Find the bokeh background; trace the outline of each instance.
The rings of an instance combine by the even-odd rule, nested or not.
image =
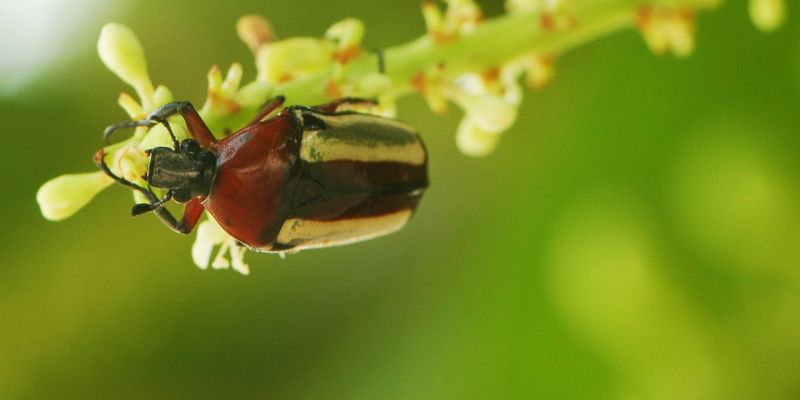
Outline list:
[[[249,77],[254,75],[250,52],[236,37],[234,26],[239,15],[256,12],[271,19],[279,36],[319,35],[333,22],[352,15],[367,22],[366,47],[383,47],[413,39],[424,30],[417,2],[340,0],[335,2],[237,0],[214,2],[11,0],[0,5],[0,123],[3,131],[0,249],[0,398],[176,398],[473,399],[512,398],[637,399],[800,399],[800,59],[800,27],[794,14],[777,33],[761,34],[748,21],[745,1],[732,1],[700,17],[697,52],[687,60],[652,55],[636,32],[626,31],[592,42],[558,60],[556,81],[542,90],[527,92],[520,119],[491,156],[479,159],[460,155],[453,140],[460,113],[434,116],[417,96],[400,102],[400,118],[421,130],[430,149],[432,185],[412,222],[397,234],[364,243],[288,256],[248,254],[252,275],[197,269],[189,257],[192,239],[170,233],[153,217],[129,218],[130,191],[113,186],[75,216],[58,224],[42,219],[35,201],[36,190],[45,180],[62,173],[94,170],[90,157],[100,145],[102,128],[127,117],[115,104],[118,92],[129,89],[100,63],[94,46],[102,23],[113,21],[129,24],[144,43],[154,83],[169,85],[176,97],[202,103],[208,67],[242,61]],[[502,3],[483,0],[489,14],[498,14]]]

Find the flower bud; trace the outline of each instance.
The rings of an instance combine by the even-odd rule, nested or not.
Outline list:
[[[250,49],[254,55],[257,54],[260,47],[265,44],[275,40],[275,35],[271,25],[265,18],[259,15],[246,15],[239,18],[236,25],[236,29],[239,37]]]
[[[240,89],[235,98],[235,101],[243,107],[262,107],[273,91],[273,85],[260,81],[253,81]]]
[[[336,60],[342,63],[345,63],[358,54],[365,30],[363,21],[353,18],[349,18],[333,24],[325,33],[325,38],[335,43],[336,47]]]
[[[761,30],[766,32],[775,30],[783,24],[786,16],[786,6],[784,0],[750,0],[749,5],[749,11],[750,17],[755,26]]]
[[[148,74],[144,51],[141,44],[135,34],[126,26],[119,24],[109,23],[102,28],[98,44],[98,53],[104,64],[122,80],[135,88],[142,100],[147,103],[152,95],[153,87]]]
[[[153,101],[153,109],[146,111],[150,112],[163,105],[175,101],[172,93],[167,87],[159,85],[156,89],[152,97]]]
[[[638,25],[650,50],[657,54],[663,54],[671,51],[675,55],[679,57],[688,57],[693,51],[695,46],[694,31],[694,15],[690,10],[681,9],[658,8],[650,6],[645,6],[640,11]]]
[[[284,40],[267,44],[261,47],[256,57],[256,65],[258,72],[257,79],[273,84],[283,82],[299,76],[305,76],[319,72],[330,66],[333,60],[333,55],[335,47],[331,42],[315,38],[299,37]]]
[[[36,197],[42,214],[46,219],[54,221],[62,220],[71,216],[89,202],[94,196],[114,181],[102,172],[98,171],[89,173],[64,175],[52,179],[41,186]]]
[[[133,97],[126,93],[121,93],[118,99],[118,104],[129,116],[133,120],[138,120],[142,119],[146,117],[146,113],[142,107]]]
[[[466,155],[479,157],[488,155],[493,151],[499,140],[501,134],[489,132],[482,129],[469,116],[465,116],[459,125],[456,136],[457,147]]]
[[[195,264],[202,269],[207,269],[210,264],[213,269],[225,269],[232,266],[234,270],[244,275],[249,274],[249,267],[244,261],[245,248],[237,246],[235,239],[225,232],[213,218],[210,218],[200,223],[197,229],[197,235],[192,248],[192,257]],[[212,262],[211,258],[215,246],[220,246],[216,256]],[[228,252],[230,255],[230,261],[225,257]]]
[[[214,246],[218,245],[224,242],[228,236],[226,232],[212,219],[207,219],[199,224],[195,241],[192,247],[192,257],[195,264],[202,269],[207,269],[209,265]]]

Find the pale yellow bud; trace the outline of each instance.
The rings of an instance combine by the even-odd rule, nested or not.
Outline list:
[[[101,171],[89,173],[64,175],[47,181],[39,190],[36,197],[42,214],[46,219],[56,221],[68,218],[84,206],[98,193],[114,181]]]
[[[497,133],[488,132],[480,128],[469,116],[465,116],[459,125],[456,136],[457,147],[466,155],[479,157],[488,155],[493,151],[499,141],[500,135]]]
[[[424,1],[422,5],[422,13],[428,32],[436,32],[442,29],[443,25],[443,15],[441,9],[432,1]]]
[[[785,0],[750,0],[749,5],[749,13],[752,21],[756,27],[763,31],[772,31],[780,27],[783,23],[786,17],[786,7]]]
[[[258,49],[265,44],[275,40],[275,35],[271,25],[268,20],[259,15],[244,15],[237,22],[236,27],[239,38],[250,48],[254,55],[258,53]]]
[[[243,69],[240,63],[233,63],[229,69],[226,75],[225,79],[222,83],[221,88],[221,94],[226,98],[233,98],[238,90],[240,85],[243,73]]]
[[[163,105],[175,101],[172,93],[167,87],[163,86],[158,86],[155,91],[153,95],[153,109],[146,111],[150,112],[159,107]]]
[[[258,107],[263,106],[273,90],[273,86],[268,83],[260,81],[253,81],[240,89],[237,94],[235,100],[237,103],[244,107]]]
[[[358,48],[360,45],[364,36],[365,29],[363,21],[353,18],[349,18],[333,24],[325,33],[325,38],[336,43],[336,46],[339,51],[344,50]]]
[[[213,65],[207,74],[208,90],[209,93],[218,93],[221,89],[223,80],[221,70],[218,65]]]
[[[679,57],[687,57],[692,53],[695,47],[694,28],[694,15],[692,11],[687,9],[653,8],[655,7],[645,6],[640,10],[639,21],[639,27],[651,51],[657,54],[662,54],[670,52]]]
[[[141,44],[135,34],[126,26],[119,24],[109,23],[102,28],[97,47],[99,55],[104,64],[122,80],[135,88],[143,102],[149,102],[153,91],[153,87],[148,74],[144,51]],[[148,108],[149,104],[145,104],[145,108]]]
[[[118,99],[118,104],[129,116],[133,120],[140,120],[146,117],[146,113],[142,107],[133,97],[126,93],[121,93]]]
[[[262,46],[256,58],[256,64],[258,72],[258,80],[265,81],[273,84],[283,82],[299,76],[306,76],[323,70],[332,64],[334,50],[334,45],[330,42],[315,38],[299,37],[272,43]]]

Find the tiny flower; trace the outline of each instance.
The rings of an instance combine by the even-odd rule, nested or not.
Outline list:
[[[685,57],[691,54],[695,48],[694,37],[694,15],[689,9],[675,9],[647,6],[643,6],[639,11],[638,25],[651,51],[657,54],[662,54],[670,52],[679,57]]]
[[[529,56],[524,56],[518,60],[519,66],[525,74],[525,81],[528,86],[535,89],[541,88],[551,82],[555,75],[555,71],[552,58],[534,55],[527,55]]]
[[[483,15],[479,6],[472,0],[446,0],[447,8],[443,14],[439,7],[431,1],[425,1],[422,6],[422,12],[426,25],[428,34],[436,43],[443,44],[449,43],[455,40],[461,35],[473,31],[478,24],[483,20]]]
[[[786,17],[786,5],[784,0],[750,0],[749,5],[749,11],[750,17],[755,26],[763,31],[772,31],[780,27],[783,23]]]
[[[457,130],[456,137],[456,142],[460,151],[467,155],[476,157],[485,156],[491,153],[498,143],[500,136],[497,132],[488,132],[480,128],[479,124],[468,115],[462,119]]]
[[[147,157],[145,153],[138,144],[132,143],[127,143],[111,155],[110,168],[123,178],[133,182],[143,181],[143,177],[147,171]]]
[[[273,84],[279,83],[320,72],[332,65],[335,45],[327,40],[307,37],[298,37],[265,44],[260,48],[256,57],[256,65],[258,72],[257,79]]]
[[[519,68],[513,69],[507,68],[491,75],[488,79],[476,74],[464,74],[456,82],[456,86],[450,88],[447,92],[448,97],[462,108],[466,114],[458,127],[456,141],[459,148],[463,153],[473,156],[484,156],[488,154],[496,147],[501,133],[509,128],[516,120],[518,107],[521,100],[521,96],[517,80],[520,74]]]
[[[543,0],[507,0],[505,4],[506,10],[511,13],[538,10],[543,8]]]
[[[210,264],[215,269],[223,269],[228,268],[232,265],[235,270],[245,275],[249,274],[249,267],[244,261],[244,256],[245,248],[236,245],[235,240],[231,237],[211,218],[210,218],[198,224],[196,240],[192,248],[192,256],[193,260],[198,267],[202,269],[207,269]],[[211,257],[215,246],[220,246],[216,256],[212,262]],[[225,258],[226,253],[230,253],[230,261]]]
[[[443,114],[447,112],[448,108],[448,104],[445,92],[451,84],[445,79],[442,66],[438,65],[425,72],[421,72],[415,75],[411,80],[411,86],[421,93],[431,111],[438,114]]]
[[[144,51],[141,44],[135,34],[126,26],[118,24],[109,23],[102,28],[100,38],[98,42],[98,54],[105,65],[121,79],[133,87],[143,102],[144,108],[149,111],[153,106],[152,99],[154,89],[148,74]]]
[[[133,97],[126,93],[121,93],[118,99],[118,105],[130,116],[131,120],[138,120],[142,119],[146,117],[146,113],[142,107]]]
[[[236,95],[235,100],[236,102],[244,107],[261,107],[273,92],[273,86],[265,82],[259,81],[253,81],[240,89]]]
[[[159,85],[153,94],[152,99],[154,108],[174,101],[174,98],[171,92],[167,87]]]
[[[345,64],[360,53],[360,46],[364,36],[365,29],[363,21],[353,18],[348,18],[332,25],[325,33],[325,38],[335,43],[336,49],[334,55],[335,60],[341,64]]]
[[[68,218],[84,206],[98,193],[111,184],[113,180],[98,170],[97,172],[63,175],[50,180],[40,187],[36,198],[43,216],[49,220],[56,221]]]
[[[268,20],[258,15],[246,15],[241,17],[237,22],[236,29],[239,37],[250,49],[254,55],[257,54],[260,47],[265,44],[274,41],[276,37],[274,33],[271,25]]]
[[[510,90],[505,90],[501,88],[496,92],[489,89],[480,76],[473,74],[464,74],[457,81],[458,88],[449,92],[449,97],[463,109],[473,123],[483,131],[497,133],[507,130],[515,122],[517,115],[517,110],[520,100],[515,82],[511,82]]]

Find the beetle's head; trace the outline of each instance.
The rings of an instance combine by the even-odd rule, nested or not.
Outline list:
[[[216,170],[216,157],[211,151],[201,148],[195,140],[191,139],[183,140],[177,149],[166,147],[157,147],[150,150],[150,161],[146,181],[153,187],[171,190],[172,198],[181,203],[187,202],[194,197],[203,197],[209,194]]]

